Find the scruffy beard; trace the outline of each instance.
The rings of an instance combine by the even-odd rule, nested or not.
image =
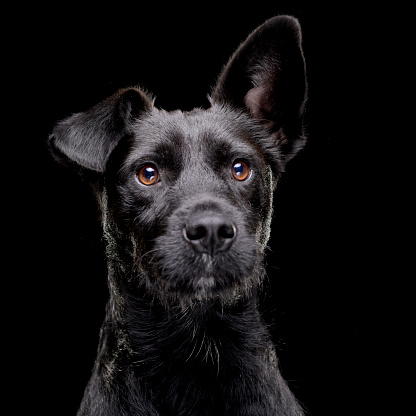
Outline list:
[[[170,234],[158,238],[154,247],[144,255],[139,256],[136,260],[137,273],[140,277],[140,285],[145,287],[148,294],[167,307],[171,305],[181,305],[185,307],[198,303],[214,300],[219,301],[223,304],[232,304],[243,298],[250,297],[263,280],[264,270],[260,245],[247,236],[240,236],[240,240],[248,240],[241,244],[245,249],[236,247],[224,253],[219,253],[213,257],[206,253],[197,253],[185,245],[174,241],[175,237]]]

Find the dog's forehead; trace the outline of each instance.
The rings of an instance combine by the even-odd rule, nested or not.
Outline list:
[[[169,112],[155,109],[137,121],[133,128],[135,138],[133,148],[130,153],[128,159],[132,159],[153,154],[180,153],[182,159],[190,154],[194,156],[199,154],[216,152],[220,150],[231,152],[236,151],[249,153],[254,151],[252,124],[247,116],[240,112],[222,107],[214,106],[207,110],[197,109],[187,112],[178,111]]]

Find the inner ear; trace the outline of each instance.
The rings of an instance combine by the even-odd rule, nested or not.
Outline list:
[[[258,86],[249,90],[246,94],[244,98],[244,103],[246,107],[250,112],[252,116],[261,120],[267,120],[270,116],[272,112],[273,106],[273,102],[270,96],[271,94],[267,92],[267,87],[263,86]]]

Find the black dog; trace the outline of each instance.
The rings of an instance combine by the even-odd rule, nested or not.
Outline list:
[[[302,410],[280,375],[274,349],[259,312],[257,290],[264,277],[263,257],[270,231],[273,191],[286,164],[304,144],[302,121],[306,92],[305,69],[301,43],[301,32],[297,20],[288,16],[278,16],[267,21],[253,32],[238,49],[224,68],[210,97],[210,107],[189,112],[168,112],[155,108],[151,97],[138,88],[123,89],[84,113],[78,113],[58,123],[50,137],[51,149],[59,161],[76,169],[93,184],[101,208],[104,233],[107,244],[109,300],[100,336],[98,355],[78,415],[176,415],[227,415],[231,416],[302,415]]]

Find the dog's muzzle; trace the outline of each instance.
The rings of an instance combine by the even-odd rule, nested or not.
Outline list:
[[[258,260],[256,238],[248,232],[245,218],[240,210],[226,200],[213,196],[203,198],[201,196],[184,203],[170,214],[166,226],[161,234],[157,239],[154,249],[148,251],[157,254],[150,259],[149,265],[154,271],[151,283],[160,298],[174,296],[181,299],[207,299],[217,297],[228,299],[250,289],[257,281],[257,274],[253,272]]]

